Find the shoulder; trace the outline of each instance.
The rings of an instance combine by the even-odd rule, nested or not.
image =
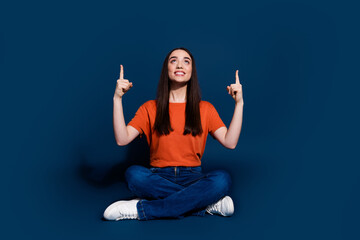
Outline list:
[[[146,101],[145,103],[143,103],[141,107],[150,108],[156,107],[156,100],[150,100]]]
[[[199,106],[200,104],[200,108],[207,109],[214,109],[214,107],[210,102],[201,100]]]
[[[147,112],[151,112],[156,111],[156,100],[149,100],[147,101],[140,106],[140,109],[146,110]]]

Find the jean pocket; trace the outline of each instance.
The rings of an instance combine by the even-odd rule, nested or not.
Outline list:
[[[189,167],[189,171],[193,173],[202,174],[202,168],[200,167]]]

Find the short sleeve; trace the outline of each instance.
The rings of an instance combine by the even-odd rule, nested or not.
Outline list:
[[[213,105],[209,103],[209,107],[208,112],[209,113],[208,118],[208,126],[209,126],[208,130],[211,135],[213,135],[214,132],[221,127],[226,127],[226,126],[223,122],[218,113]]]
[[[149,136],[150,132],[149,123],[149,117],[147,109],[145,104],[141,105],[135,114],[135,115],[132,119],[128,124],[129,125],[133,127],[138,131],[139,131],[140,135],[144,134],[147,136]]]

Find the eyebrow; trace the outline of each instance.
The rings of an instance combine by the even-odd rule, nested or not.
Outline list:
[[[177,56],[173,56],[169,58],[169,60],[173,58],[177,58]],[[189,57],[184,57],[184,59],[188,59],[191,60]]]

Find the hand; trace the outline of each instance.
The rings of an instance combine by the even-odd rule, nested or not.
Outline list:
[[[123,65],[120,65],[120,77],[117,81],[116,87],[115,94],[116,97],[120,97],[120,98],[133,86],[132,82],[130,82],[126,79],[124,79],[124,74]]]
[[[230,95],[232,96],[236,103],[243,102],[242,89],[242,85],[240,83],[238,74],[238,70],[236,70],[235,76],[236,82],[235,80],[235,84],[231,84],[230,86],[227,86],[227,90]]]

